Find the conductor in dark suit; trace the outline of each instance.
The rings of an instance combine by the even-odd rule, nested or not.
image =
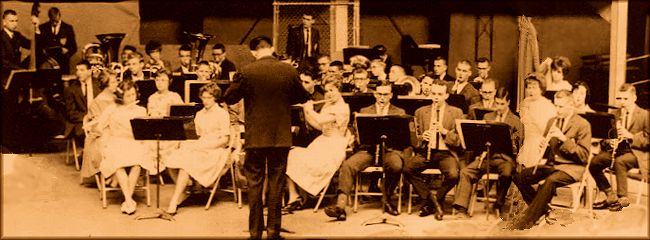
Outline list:
[[[320,37],[318,29],[313,28],[314,19],[312,14],[303,14],[302,19],[302,24],[297,26],[291,27],[289,30],[286,49],[287,55],[294,61],[298,63],[302,66],[306,64],[310,67],[315,65],[315,57],[319,55],[320,46],[319,41]]]
[[[235,104],[243,98],[245,106],[245,139],[246,159],[244,164],[245,174],[249,185],[248,195],[250,211],[249,216],[249,231],[252,239],[261,239],[264,228],[262,198],[262,186],[268,166],[268,196],[267,200],[268,212],[267,226],[269,238],[275,239],[280,237],[281,223],[281,195],[286,179],[286,166],[289,149],[292,145],[290,106],[294,104],[306,102],[310,97],[301,84],[298,73],[291,65],[279,61],[273,57],[274,50],[271,39],[265,36],[261,36],[251,40],[249,47],[256,60],[242,69],[240,74],[226,92],[224,97],[226,104]]]
[[[77,52],[77,45],[73,28],[70,24],[66,23],[61,20],[61,13],[59,9],[55,7],[51,7],[48,12],[49,21],[40,25],[39,29],[41,33],[39,37],[39,46],[44,49],[45,53],[56,60],[61,68],[63,74],[68,74],[70,71],[70,57]]]

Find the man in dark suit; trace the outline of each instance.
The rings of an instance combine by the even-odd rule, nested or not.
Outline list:
[[[554,97],[554,102],[557,112],[557,116],[549,120],[546,126],[545,135],[550,139],[547,149],[547,160],[545,164],[523,169],[514,180],[515,183],[528,207],[522,214],[514,219],[510,228],[517,229],[527,229],[532,227],[540,217],[550,210],[548,206],[557,188],[580,181],[585,171],[585,167],[590,153],[591,143],[591,127],[589,122],[575,113],[575,103],[570,91],[563,90],[557,92]],[[534,184],[538,184],[541,180],[545,181],[536,190],[531,186]]]
[[[448,67],[447,60],[439,56],[434,60],[433,72],[435,76],[431,77],[435,80],[438,79],[438,80],[442,80],[448,82],[452,82],[456,80],[454,78],[447,74]]]
[[[480,101],[480,97],[479,93],[468,81],[472,73],[471,68],[471,63],[467,60],[462,60],[458,62],[456,69],[456,81],[447,83],[449,94],[460,94],[464,96],[467,104],[471,105]]]
[[[315,65],[315,57],[319,55],[320,46],[319,43],[320,36],[318,30],[312,27],[315,21],[313,15],[309,14],[302,14],[302,24],[289,29],[286,50],[287,55],[294,61],[298,63],[302,66],[306,64],[310,67]]]
[[[612,151],[602,151],[593,158],[589,170],[595,181],[599,190],[606,193],[607,199],[593,204],[594,209],[602,209],[609,208],[610,211],[620,211],[624,207],[629,206],[630,202],[627,196],[627,173],[629,169],[637,167],[641,170],[642,179],[648,179],[649,140],[650,128],[650,113],[646,110],[639,107],[635,102],[637,98],[636,94],[636,90],[634,86],[626,83],[621,86],[616,93],[616,104],[622,108],[612,111],[618,121],[617,134],[620,139],[626,139],[626,142],[619,143],[616,152],[614,162],[614,169],[616,177],[617,187],[616,193],[612,190],[611,186],[603,172],[604,169],[611,166]]]
[[[345,208],[347,204],[347,200],[351,193],[353,188],[356,175],[371,165],[374,160],[375,146],[359,146],[359,150],[349,158],[343,162],[339,170],[338,185],[338,196],[336,205],[327,207],[324,212],[329,216],[337,218],[337,220],[345,220],[347,215]],[[408,147],[407,149],[388,149],[382,162],[384,171],[386,174],[386,193],[382,199],[383,207],[386,212],[392,215],[399,215],[396,207],[390,203],[390,197],[399,182],[400,175],[402,171],[402,162],[409,158],[412,152],[412,148]],[[360,114],[383,115],[404,115],[406,111],[391,104],[392,90],[390,86],[379,86],[373,94],[376,100],[375,104],[361,109]]]
[[[96,90],[91,77],[90,63],[84,60],[76,65],[76,70],[77,80],[72,80],[69,86],[64,89],[65,109],[66,107],[65,118],[65,128],[64,135],[72,134],[79,143],[83,142],[84,131],[82,127],[83,119],[86,114],[91,101],[100,91],[97,85]]]
[[[14,10],[8,9],[3,12],[3,28],[0,36],[2,44],[0,44],[1,48],[0,52],[2,63],[0,69],[2,73],[3,86],[9,75],[11,70],[23,69],[26,67],[21,65],[21,57],[20,48],[30,49],[30,40],[25,37],[19,32],[17,31],[18,25],[18,18],[17,14]]]
[[[261,239],[264,228],[262,198],[262,186],[268,166],[268,197],[266,202],[268,207],[267,229],[269,238],[275,239],[280,237],[281,223],[281,207],[282,191],[286,178],[285,174],[288,154],[289,149],[292,145],[290,106],[299,103],[304,103],[309,99],[309,95],[302,86],[300,82],[298,72],[290,65],[279,61],[273,57],[274,50],[271,39],[265,36],[252,39],[249,45],[251,51],[257,60],[241,69],[241,74],[225,93],[224,97],[226,104],[234,104],[243,98],[245,106],[245,140],[246,158],[244,166],[249,188],[248,197],[250,206],[249,221],[249,228],[251,239]]]
[[[55,7],[51,7],[48,12],[49,21],[40,25],[39,27],[40,33],[39,40],[39,48],[43,48],[47,56],[54,58],[58,63],[63,73],[66,74],[70,73],[70,67],[69,65],[70,57],[76,53],[77,49],[77,45],[73,28],[70,24],[66,23],[61,20],[61,14],[59,9]]]
[[[215,74],[215,80],[230,80],[229,72],[236,72],[236,67],[234,63],[226,58],[226,48],[222,43],[218,43],[213,46],[212,51],[213,60],[210,65],[213,67]]]
[[[456,129],[455,121],[464,117],[461,109],[446,104],[445,100],[447,99],[449,95],[446,90],[446,82],[439,80],[435,80],[432,86],[432,105],[421,107],[415,111],[415,118],[417,119],[419,143],[416,147],[416,155],[409,161],[405,161],[404,166],[404,178],[411,184],[422,199],[419,216],[423,217],[435,213],[436,220],[442,220],[443,216],[442,208],[447,193],[455,186],[458,181],[460,165],[458,154],[460,143],[460,139]],[[420,172],[430,167],[439,168],[444,176],[444,180],[439,190],[435,193],[430,191],[430,187]]]
[[[485,120],[503,123],[507,124],[510,128],[510,133],[513,149],[508,152],[496,152],[491,154],[490,163],[489,167],[491,172],[495,172],[499,174],[499,182],[497,192],[497,199],[493,209],[500,209],[504,205],[508,189],[511,185],[513,172],[515,165],[515,154],[518,148],[523,143],[523,125],[518,117],[509,111],[510,97],[508,91],[502,87],[496,93],[496,98],[494,98],[495,106],[495,112],[487,113],[484,117]],[[479,160],[474,160],[460,171],[460,178],[458,188],[453,207],[458,210],[460,217],[468,217],[467,212],[470,202],[470,198],[472,187],[472,183],[477,181],[485,172],[486,167],[484,165],[487,161],[483,160],[479,166]]]

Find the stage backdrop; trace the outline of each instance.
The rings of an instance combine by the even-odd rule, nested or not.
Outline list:
[[[132,1],[110,2],[85,2],[73,3],[69,2],[61,3],[53,3],[49,2],[41,3],[39,19],[42,24],[49,20],[47,14],[50,7],[57,7],[61,10],[62,21],[72,25],[74,29],[78,46],[78,51],[71,59],[71,63],[74,64],[80,60],[83,47],[88,43],[95,42],[99,42],[95,35],[106,33],[126,33],[126,37],[122,42],[122,46],[128,44],[136,46],[140,46],[139,41],[140,37],[139,32],[140,25],[139,4],[137,0]],[[10,1],[2,1],[1,5],[2,11],[8,9],[12,9],[17,12],[19,19],[19,31],[26,36],[30,36],[30,14],[32,2]]]

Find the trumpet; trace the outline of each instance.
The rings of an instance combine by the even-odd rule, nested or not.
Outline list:
[[[545,152],[549,145],[549,143],[552,137],[547,132],[547,134],[544,139],[541,146],[540,147],[540,152],[538,152],[538,157],[539,155],[537,162],[534,167],[532,174],[535,174],[537,169],[543,158]],[[551,127],[555,126],[557,119],[556,117],[551,124]]]

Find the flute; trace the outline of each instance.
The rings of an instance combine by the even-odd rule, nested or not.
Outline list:
[[[326,99],[322,100],[314,101],[313,102],[314,105],[319,104],[331,102],[333,102],[333,99]],[[292,106],[303,107],[304,107],[304,104],[302,103],[300,104],[295,104]]]
[[[541,152],[539,152],[540,155],[534,167],[532,174],[535,174],[538,167],[541,162],[542,159],[552,137],[547,133],[547,134],[544,139],[540,148]],[[552,127],[556,124],[557,118],[555,118],[552,123],[551,126]],[[549,130],[550,132],[550,127]]]

